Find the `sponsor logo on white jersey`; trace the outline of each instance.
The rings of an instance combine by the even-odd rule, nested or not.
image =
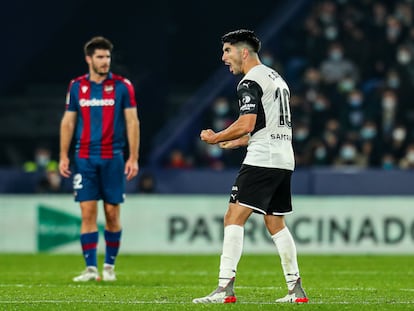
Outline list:
[[[255,107],[255,104],[245,104],[240,107],[240,111],[246,111],[250,110]]]
[[[101,106],[113,106],[115,103],[114,99],[82,99],[79,101],[79,105],[82,107],[86,107]]]

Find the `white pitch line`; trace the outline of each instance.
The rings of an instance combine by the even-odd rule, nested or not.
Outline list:
[[[30,284],[0,284],[0,288],[55,288],[59,287],[80,288],[103,288],[107,289],[108,287],[103,285],[99,285],[93,282],[89,284],[50,284],[40,284],[36,285]],[[346,287],[340,287],[336,288],[328,287],[323,289],[323,291],[351,291],[349,292],[358,291],[377,291],[380,289],[369,287],[370,288],[360,287],[354,287],[350,288]],[[257,289],[273,291],[276,290],[282,290],[286,287],[278,286],[268,286],[264,287],[254,286],[237,286],[237,289]],[[414,288],[400,288],[399,291],[413,292]],[[193,289],[197,289],[205,286],[183,286],[184,288]],[[122,288],[126,285],[119,285],[111,284],[111,288]],[[138,285],[128,285],[128,288],[134,288],[138,289],[143,287]],[[153,288],[169,288],[172,286],[146,286]],[[306,287],[307,290],[316,290],[320,291],[322,289],[319,287],[315,288],[311,287]]]
[[[168,301],[129,301],[125,302],[119,301],[110,301],[82,300],[7,300],[1,301],[0,299],[0,304],[43,304],[47,303],[54,304],[64,304],[68,305],[72,303],[87,303],[96,305],[97,304],[103,304],[134,305],[157,304],[161,305],[165,304],[180,305],[194,305],[191,301],[186,302]],[[311,301],[307,304],[322,305],[352,305],[356,304],[361,305],[381,305],[385,304],[390,305],[410,305],[414,304],[414,301],[397,301],[392,302],[376,301],[371,302],[363,301],[351,301],[353,302],[345,301]],[[258,302],[238,301],[237,304],[248,305],[280,305],[275,302]]]

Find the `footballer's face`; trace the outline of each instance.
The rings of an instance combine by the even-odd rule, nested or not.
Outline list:
[[[231,45],[231,44],[227,42],[223,44],[223,51],[222,60],[225,64],[225,65],[229,66],[229,70],[235,75],[237,75],[243,73],[242,66],[243,62],[242,53],[242,49],[237,47],[236,45]]]
[[[109,73],[111,60],[111,54],[109,50],[97,49],[92,56],[87,56],[87,61],[89,65],[90,70],[95,74],[99,75],[100,76],[105,76]]]

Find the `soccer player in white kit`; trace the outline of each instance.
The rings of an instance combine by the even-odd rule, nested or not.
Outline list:
[[[216,144],[225,149],[232,149],[247,145],[247,152],[231,192],[229,206],[224,218],[224,235],[219,274],[218,287],[210,294],[204,297],[192,299],[194,303],[235,303],[237,299],[234,292],[234,285],[237,267],[242,252],[244,233],[244,225],[253,212],[263,214],[265,224],[277,248],[289,293],[284,297],[276,300],[276,302],[307,303],[308,299],[303,289],[298,267],[296,247],[292,236],[284,221],[284,216],[292,212],[291,195],[291,176],[294,169],[294,155],[292,145],[292,127],[289,101],[290,92],[286,83],[276,71],[262,64],[258,55],[261,43],[253,31],[242,29],[227,33],[222,37],[223,51],[222,60],[234,75],[243,74],[244,76],[237,86],[237,92],[240,114],[238,119],[227,128],[217,133],[210,129],[202,130],[199,138],[209,144]]]

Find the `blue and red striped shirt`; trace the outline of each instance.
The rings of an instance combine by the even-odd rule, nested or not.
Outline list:
[[[135,93],[134,88],[130,81],[121,76],[109,73],[107,78],[101,83],[96,83],[89,80],[89,74],[84,75],[72,80],[69,86],[66,102],[66,110],[77,112],[77,121],[75,134],[76,144],[76,150],[80,158],[88,158],[92,155],[107,159],[112,158],[115,153],[122,152],[127,142],[126,133],[126,123],[124,115],[124,109],[133,108],[137,106],[135,98]]]

